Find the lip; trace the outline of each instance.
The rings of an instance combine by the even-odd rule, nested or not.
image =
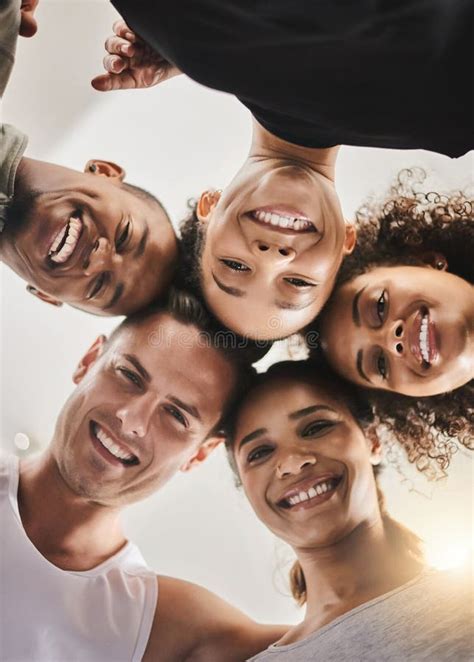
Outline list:
[[[435,324],[431,318],[429,309],[425,306],[419,309],[415,316],[408,334],[408,339],[410,350],[420,366],[425,370],[429,369],[433,363],[439,356],[439,335]],[[420,340],[420,334],[422,319],[428,314],[428,331],[429,351],[428,356],[430,361],[426,362],[421,353]]]
[[[107,427],[92,420],[89,423],[89,433],[92,444],[94,448],[107,462],[113,466],[125,469],[135,466],[140,463],[140,460],[135,452],[126,446],[123,442],[118,440],[115,435],[111,433]],[[125,452],[133,455],[137,458],[137,462],[131,462],[130,464],[126,464],[117,458],[103,446],[94,433],[94,426],[98,426],[103,429],[106,434]]]
[[[256,224],[260,227],[279,234],[284,235],[296,236],[306,234],[313,234],[318,231],[313,221],[305,214],[299,210],[282,205],[275,205],[256,208],[245,213],[244,217]],[[260,220],[255,214],[262,213],[276,214],[293,218],[311,223],[311,227],[306,229],[300,229],[296,230],[292,228],[285,228]]]
[[[284,492],[281,496],[275,503],[278,508],[287,512],[292,512],[309,509],[318,506],[323,503],[330,500],[337,492],[343,482],[344,478],[343,474],[338,474],[331,472],[312,476],[299,482]],[[281,502],[293,496],[297,495],[302,491],[306,491],[318,484],[326,481],[330,479],[336,479],[338,482],[334,490],[315,496],[308,500],[304,501],[290,507],[283,506]]]

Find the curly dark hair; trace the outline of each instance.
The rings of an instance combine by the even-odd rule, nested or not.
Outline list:
[[[353,253],[345,258],[337,277],[335,288],[361,274],[381,265],[426,265],[426,254],[439,252],[446,258],[450,272],[474,284],[474,201],[464,191],[456,191],[446,194],[431,191],[425,192],[418,190],[418,186],[426,179],[426,172],[420,168],[401,170],[384,201],[369,200],[356,211],[357,244]]]
[[[401,171],[384,202],[370,200],[359,209],[356,215],[358,234],[357,246],[352,254],[345,258],[337,278],[335,290],[344,283],[378,266],[387,265],[424,265],[430,253],[440,253],[447,259],[449,271],[474,284],[474,202],[463,190],[445,194],[419,191],[418,187],[426,178],[426,172],[418,167]],[[432,478],[444,475],[453,454],[461,446],[474,450],[474,379],[463,386],[449,393],[421,398],[408,397],[394,392],[366,390],[366,396],[375,408],[376,415],[391,436],[403,446],[410,461]],[[306,338],[311,338],[310,357],[318,364],[325,363],[319,343],[314,341],[319,335],[319,324],[324,312],[306,329]]]

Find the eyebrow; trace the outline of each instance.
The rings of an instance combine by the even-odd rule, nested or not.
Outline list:
[[[260,428],[245,436],[241,441],[238,446],[238,450],[241,451],[240,450],[244,445],[249,443],[260,436],[268,432],[268,428]]]
[[[212,276],[215,282],[220,289],[230,295],[236,297],[244,297],[246,294],[246,292],[237,288],[229,287],[225,285],[220,281],[218,279],[215,275],[216,274],[212,273]]]
[[[362,349],[357,352],[356,362],[356,366],[358,374],[365,380],[370,383],[371,383],[369,379],[365,373],[362,366],[363,358],[363,351]]]
[[[291,413],[288,417],[291,420],[298,420],[312,413],[323,410],[330,411],[336,414],[336,410],[329,406],[325,405],[313,405]]]
[[[304,309],[310,306],[314,301],[314,299],[307,302],[301,303],[295,303],[280,301],[276,301],[274,302],[277,307],[281,309],[288,310],[296,310],[296,311]],[[213,279],[221,290],[232,296],[237,297],[242,297],[246,296],[246,292],[237,288],[225,286],[212,272]]]
[[[148,226],[147,225],[138,245],[133,254],[135,258],[142,256],[145,251],[146,245],[148,240],[149,234],[150,231]]]
[[[314,303],[315,299],[308,300],[310,301],[299,303],[295,303],[280,301],[275,301],[275,304],[278,308],[286,310],[294,310],[296,311],[304,309],[308,307]]]
[[[122,295],[124,290],[124,285],[123,283],[119,283],[116,287],[113,295],[109,302],[103,307],[103,311],[109,309],[115,305],[118,302]]]
[[[365,286],[359,290],[354,297],[352,304],[352,318],[354,323],[357,327],[361,327],[359,307],[358,309],[359,299],[366,288]]]
[[[334,409],[328,406],[324,405],[313,405],[315,406],[310,406],[289,414],[288,418],[291,420],[297,420],[311,413],[322,410],[327,410],[335,413]],[[260,428],[245,436],[240,442],[238,446],[239,451],[244,445],[249,443],[265,433],[269,433],[267,428]]]
[[[170,401],[180,407],[192,416],[201,422],[201,417],[199,412],[197,408],[193,405],[188,404],[182,401],[175,396],[167,395]]]
[[[124,358],[130,362],[136,369],[145,380],[145,381],[150,382],[151,380],[151,376],[147,371],[142,365],[136,356],[129,354],[124,354]]]

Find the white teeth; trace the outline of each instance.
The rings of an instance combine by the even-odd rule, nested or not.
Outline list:
[[[285,228],[290,228],[296,231],[312,229],[313,228],[313,224],[307,220],[283,215],[273,212],[255,211],[254,215],[256,219],[270,225]]]
[[[425,362],[429,363],[430,348],[429,341],[428,325],[429,319],[429,315],[424,315],[420,327],[419,340],[419,344],[421,355]]]
[[[58,264],[61,264],[67,261],[74,251],[78,243],[82,228],[82,221],[72,215],[69,220],[64,226],[56,235],[49,250],[48,255],[51,261]]]
[[[102,445],[113,455],[119,459],[124,460],[130,460],[134,458],[135,455],[124,452],[113,440],[109,438],[106,434],[100,427],[96,426],[95,431],[95,435]]]
[[[325,481],[316,485],[312,487],[307,491],[300,491],[299,493],[287,498],[287,502],[292,506],[294,506],[304,501],[307,501],[315,497],[323,494],[329,491],[333,491],[336,486],[334,479],[330,479],[329,481]]]

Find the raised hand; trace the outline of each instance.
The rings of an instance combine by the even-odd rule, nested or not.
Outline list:
[[[91,84],[97,91],[106,91],[124,89],[135,89],[151,87],[182,73],[179,69],[166,60],[141,39],[138,35],[133,32],[123,20],[119,20],[112,25],[114,34],[107,39],[105,43],[107,54],[104,58],[103,64],[107,73],[99,75],[92,79]]]

